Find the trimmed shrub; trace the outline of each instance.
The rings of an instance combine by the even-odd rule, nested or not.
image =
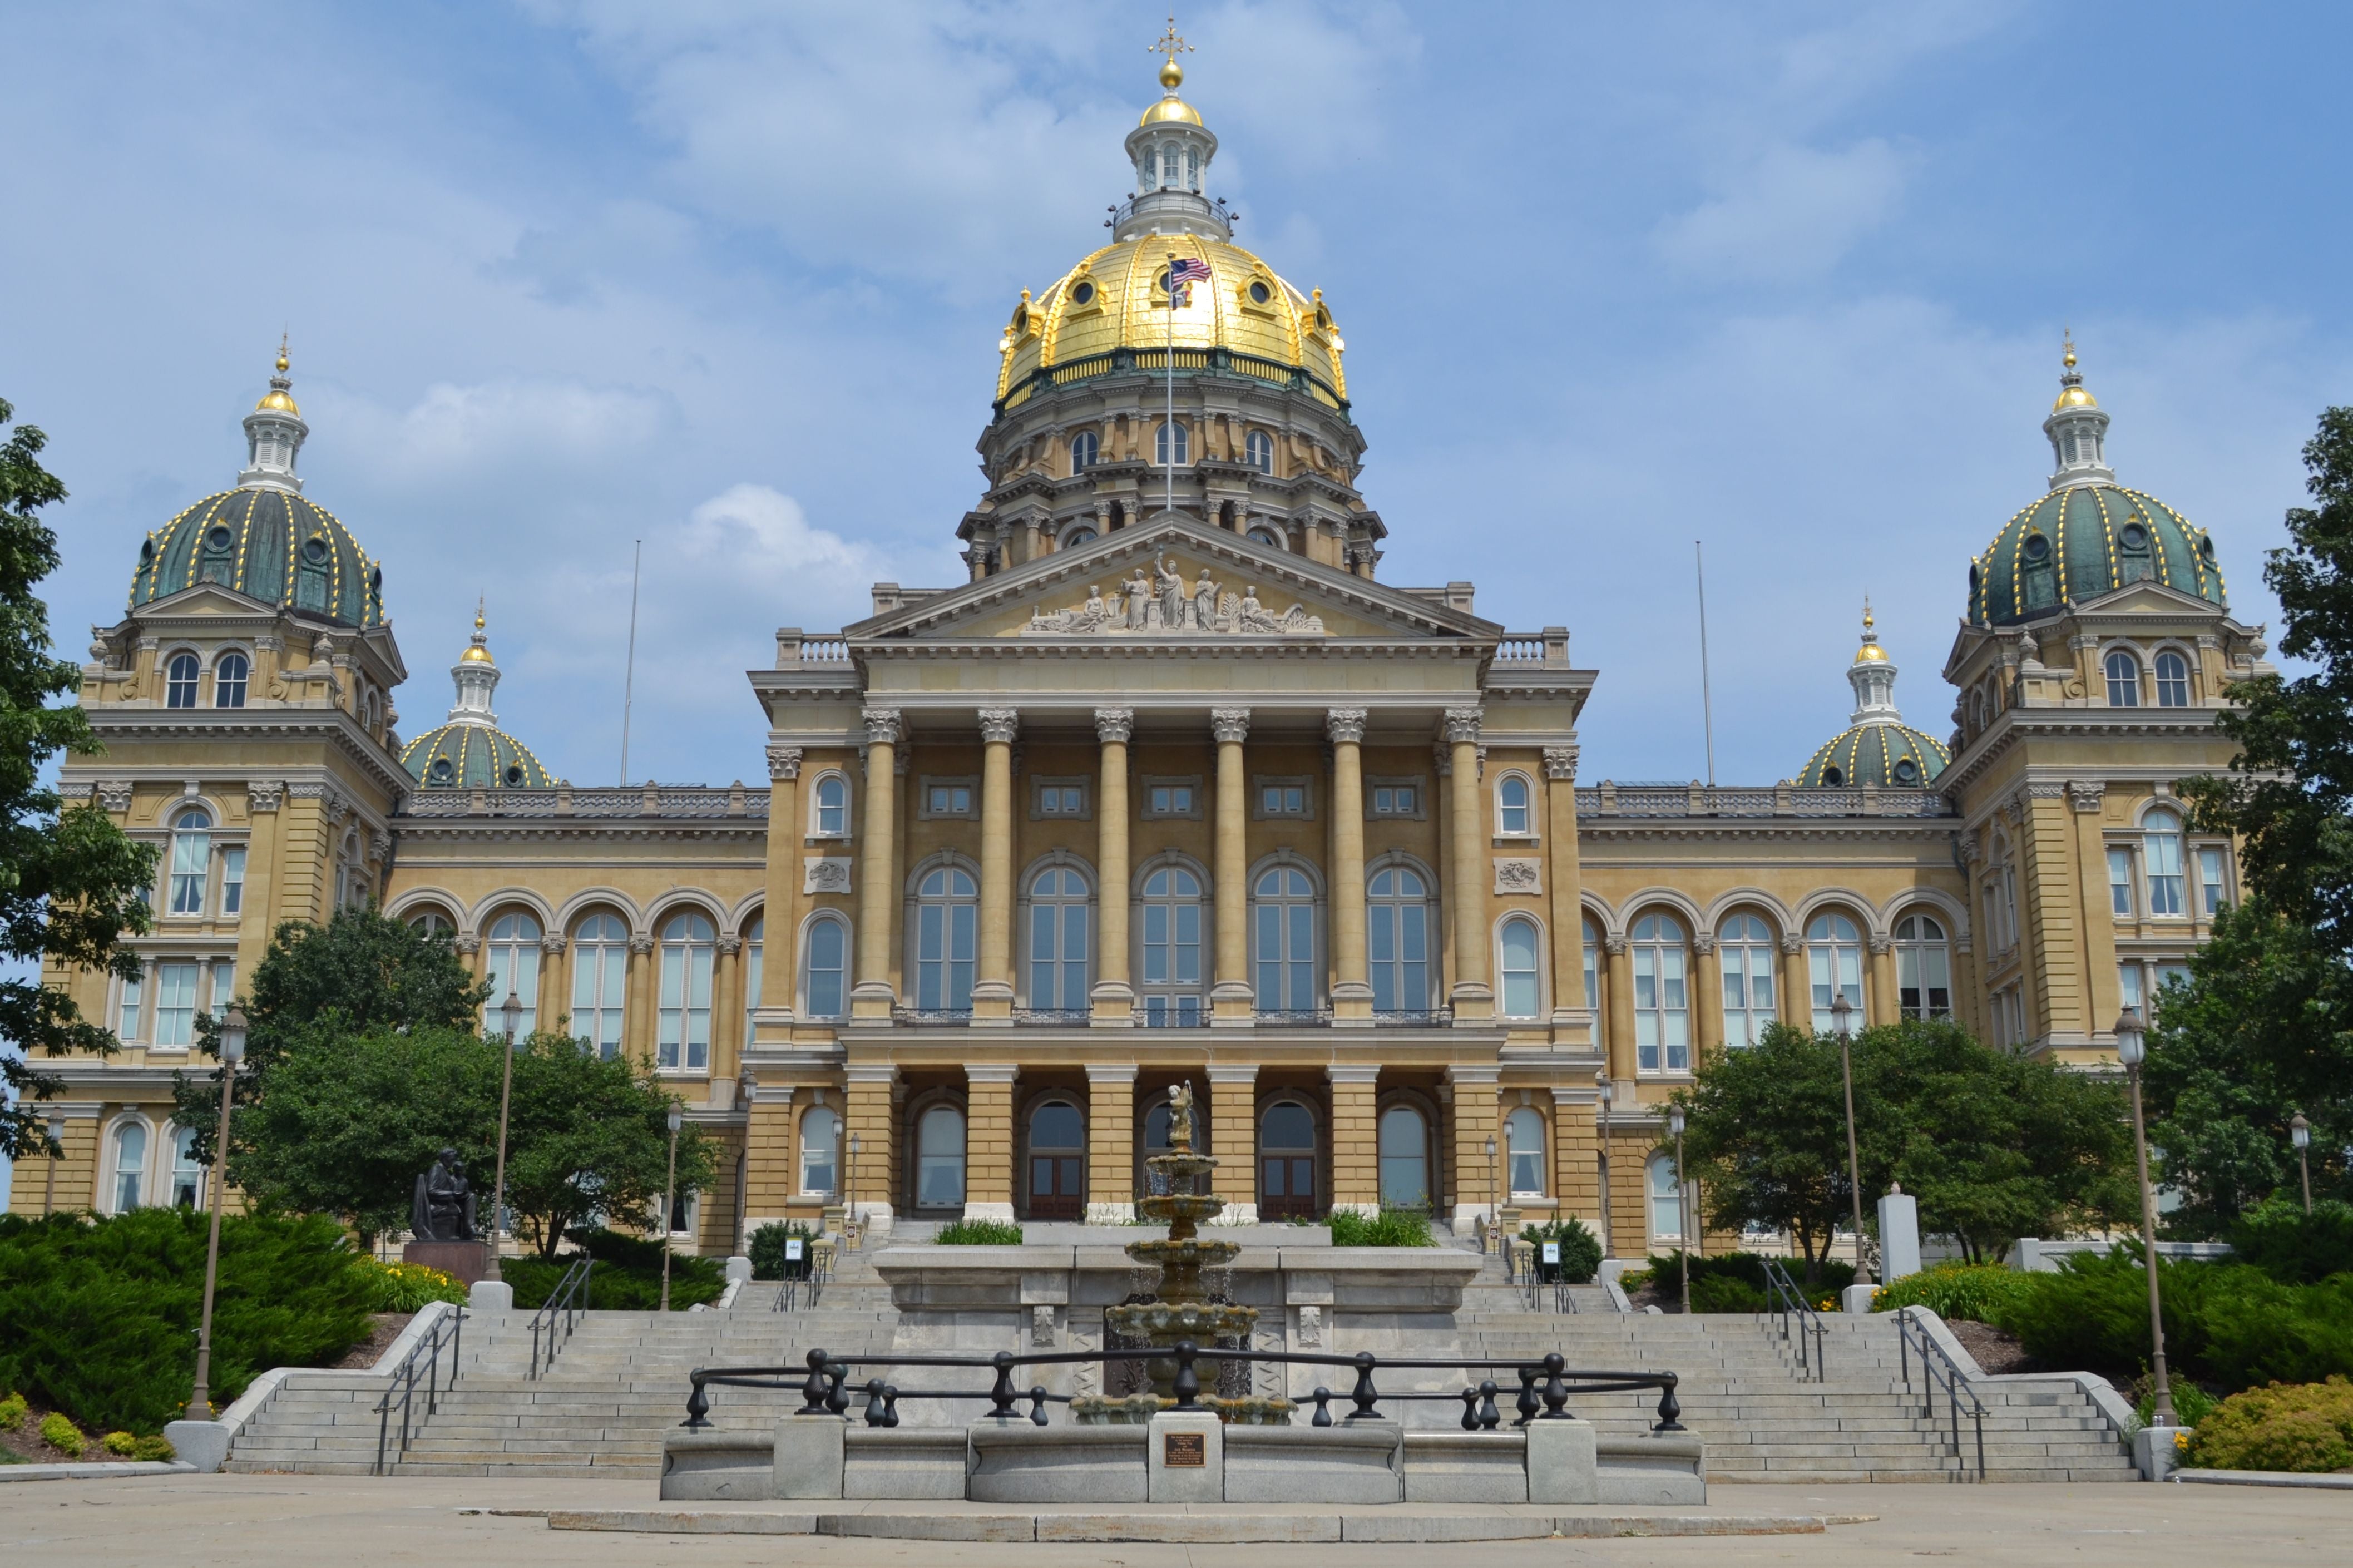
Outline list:
[[[2333,1376],[2319,1384],[2274,1384],[2241,1392],[2221,1403],[2195,1427],[2186,1462],[2195,1468],[2327,1473],[2353,1469],[2353,1385],[2343,1376]]]
[[[802,1222],[769,1222],[754,1228],[746,1249],[755,1280],[771,1281],[807,1278],[812,1265],[812,1247],[815,1237],[810,1226]],[[786,1242],[797,1239],[803,1243],[799,1260],[788,1260]]]
[[[81,1458],[88,1447],[88,1439],[74,1423],[61,1412],[53,1412],[43,1419],[39,1430],[42,1440],[51,1447],[74,1458]]]
[[[1734,1279],[1747,1286],[1759,1300],[1769,1300],[1765,1268],[1767,1258],[1760,1254],[1736,1252],[1713,1256],[1694,1255],[1689,1262],[1695,1310],[1764,1310],[1764,1307],[1698,1308],[1700,1283],[1703,1279]],[[1852,1265],[1826,1259],[1819,1267],[1818,1278],[1810,1285],[1803,1279],[1800,1260],[1775,1259],[1790,1268],[1791,1278],[1818,1307],[1853,1282],[1854,1269]],[[1659,1295],[1680,1294],[1680,1253],[1651,1256],[1648,1280]],[[1623,1286],[1630,1292],[1637,1288],[1630,1279]]]
[[[463,1305],[468,1300],[468,1288],[446,1272],[417,1264],[379,1262],[372,1258],[363,1258],[358,1266],[368,1289],[368,1310],[380,1313],[415,1313],[434,1300]]]
[[[1880,1287],[1873,1294],[1871,1310],[1880,1313],[1911,1306],[1926,1307],[1946,1321],[1973,1321],[2006,1328],[2006,1313],[2034,1288],[2035,1276],[2000,1265],[1952,1264],[1943,1264]]]
[[[1694,1278],[1691,1288],[1691,1308],[1694,1313],[1761,1313],[1768,1310],[1768,1299],[1766,1291],[1731,1275],[1709,1275]],[[1679,1288],[1679,1277],[1662,1276],[1674,1288]]]
[[[159,1435],[135,1437],[131,1456],[134,1460],[149,1462],[169,1462],[176,1458],[175,1449],[168,1440]]]
[[[127,1457],[133,1452],[138,1441],[137,1437],[130,1432],[118,1430],[105,1434],[101,1440],[101,1445],[108,1452]]]
[[[569,1236],[597,1262],[590,1274],[585,1306],[598,1310],[657,1310],[660,1302],[663,1248],[660,1242],[599,1229],[573,1231]],[[723,1267],[712,1259],[674,1251],[670,1255],[670,1310],[677,1311],[716,1301],[725,1289]],[[544,1305],[577,1257],[561,1256],[553,1259],[531,1257],[504,1259],[501,1276],[513,1289],[516,1307],[532,1310]]]
[[[28,1413],[27,1402],[21,1394],[12,1393],[5,1399],[0,1399],[0,1430],[16,1431],[20,1429]]]
[[[2299,1200],[2281,1194],[2243,1214],[2227,1234],[2235,1261],[2253,1267],[2284,1284],[2314,1284],[2332,1275],[2353,1272],[2353,1205],[2335,1199],[2320,1199],[2307,1216]]]
[[[1352,1210],[1335,1209],[1327,1220],[1334,1246],[1346,1247],[1429,1247],[1435,1245],[1427,1211],[1418,1208],[1383,1208],[1377,1215],[1367,1216]]]
[[[1543,1243],[1558,1242],[1560,1248],[1560,1277],[1570,1284],[1588,1283],[1595,1278],[1604,1252],[1600,1241],[1578,1218],[1572,1217],[1523,1226],[1519,1236],[1537,1248],[1540,1259]]]
[[[2220,1402],[2197,1384],[2179,1377],[2169,1379],[2168,1391],[2177,1426],[2194,1428],[2217,1407]],[[2130,1388],[2137,1424],[2142,1426],[2153,1425],[2155,1409],[2155,1381],[2153,1373],[2139,1378]]]
[[[959,1219],[941,1226],[934,1238],[934,1245],[958,1246],[1019,1245],[1023,1239],[1022,1226],[1012,1222],[985,1219]]]

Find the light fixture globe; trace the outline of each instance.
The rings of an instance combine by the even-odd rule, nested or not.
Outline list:
[[[1833,1032],[1843,1041],[1852,1037],[1853,1007],[1841,989],[1833,1001],[1829,1010],[1831,1016]]]
[[[682,1106],[674,1099],[670,1103],[666,1119],[668,1131],[673,1135],[681,1131],[683,1121]]]
[[[519,1031],[523,1008],[516,992],[511,988],[504,1002],[501,1005],[500,1012],[507,1042],[511,1047],[515,1043]]]
[[[2294,1115],[2289,1124],[2293,1147],[2300,1151],[2307,1150],[2311,1142],[2310,1125],[2306,1117],[2299,1111]]]
[[[245,1053],[248,1028],[246,1017],[240,1007],[232,1005],[223,1016],[219,1037],[219,1052],[222,1061],[232,1068],[240,1062]]]
[[[2145,1060],[2146,1049],[2145,1031],[2137,1008],[2128,1006],[2121,1014],[2115,1026],[2118,1061],[2128,1068],[2137,1068]]]
[[[1671,1104],[1668,1113],[1668,1125],[1671,1135],[1680,1139],[1683,1135],[1686,1126],[1685,1113],[1681,1104]]]

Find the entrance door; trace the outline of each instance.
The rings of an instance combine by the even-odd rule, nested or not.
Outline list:
[[[1265,1220],[1313,1219],[1318,1212],[1315,1176],[1316,1156],[1313,1117],[1304,1105],[1285,1101],[1270,1106],[1261,1117],[1259,1142],[1259,1212]]]
[[[1077,1108],[1066,1100],[1047,1100],[1032,1109],[1029,1142],[1029,1211],[1037,1219],[1078,1219],[1084,1215],[1086,1198],[1084,1180],[1084,1122]]]

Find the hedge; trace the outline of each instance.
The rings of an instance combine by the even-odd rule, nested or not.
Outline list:
[[[2353,1384],[2341,1375],[2319,1383],[2291,1385],[2274,1384],[2232,1395],[2196,1426],[2186,1458],[2188,1465],[2206,1468],[2327,1473],[2353,1469]]]
[[[587,1306],[599,1310],[656,1310],[659,1307],[663,1247],[660,1242],[603,1229],[568,1231],[567,1237],[597,1262],[590,1276]],[[673,1250],[670,1254],[670,1308],[673,1311],[716,1301],[725,1289],[723,1268],[713,1260]],[[531,1310],[545,1303],[576,1258],[566,1256],[552,1259],[531,1257],[502,1259],[501,1279],[513,1289],[515,1306]]]
[[[1946,1263],[1905,1277],[1875,1290],[1871,1310],[1880,1313],[1912,1306],[1925,1307],[1947,1321],[1965,1320],[2001,1325],[2010,1310],[2032,1290],[2036,1276],[2001,1265]]]

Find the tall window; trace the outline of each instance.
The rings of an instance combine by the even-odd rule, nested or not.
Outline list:
[[[199,808],[183,811],[174,823],[167,913],[193,916],[202,915],[210,854],[209,815]]]
[[[2161,707],[2186,708],[2189,702],[2189,668],[2186,659],[2177,652],[2166,651],[2158,654],[2155,661],[2156,688],[2158,705]]]
[[[839,1193],[839,1117],[831,1109],[817,1107],[806,1111],[801,1121],[800,1161],[800,1192],[807,1195],[831,1197]]]
[[[849,815],[849,787],[847,780],[839,773],[829,773],[818,780],[813,794],[813,835],[821,837],[847,837]]]
[[[1147,1026],[1197,1026],[1203,1021],[1201,950],[1201,885],[1190,871],[1177,866],[1156,869],[1145,879],[1142,899],[1142,997]]]
[[[241,847],[227,847],[221,851],[222,877],[220,898],[220,912],[225,917],[234,917],[241,912],[242,892],[248,850]]]
[[[608,1060],[620,1055],[624,1023],[628,932],[625,922],[615,913],[600,911],[586,916],[575,930],[573,941],[574,972],[571,1028],[600,1057]]]
[[[1681,1241],[1683,1235],[1682,1195],[1673,1160],[1665,1153],[1652,1155],[1647,1165],[1647,1182],[1650,1199],[1651,1231],[1653,1238]]]
[[[918,888],[916,1007],[926,1012],[968,1012],[975,969],[976,886],[969,874],[955,867],[939,867],[925,874]]]
[[[2219,847],[2204,847],[2198,850],[2202,911],[2209,919],[2217,913],[2226,900],[2224,850]]]
[[[1034,1009],[1080,1011],[1087,1008],[1091,979],[1090,916],[1085,879],[1074,868],[1060,867],[1045,868],[1033,880],[1030,891],[1030,967],[1029,1005]]]
[[[140,1037],[143,993],[143,976],[134,976],[121,982],[118,1004],[118,1017],[116,1031],[119,1039],[129,1041]]]
[[[699,911],[688,910],[674,915],[663,927],[660,942],[657,1066],[691,1071],[708,1070],[716,931],[709,920]]]
[[[249,663],[242,652],[229,650],[217,659],[215,668],[215,707],[225,709],[239,709],[246,705],[249,671]]]
[[[1925,914],[1914,914],[1900,921],[1895,931],[1899,1007],[1905,1016],[1926,1019],[1951,1017],[1950,963],[1946,932],[1939,921]]]
[[[1159,466],[1182,466],[1189,463],[1189,435],[1182,422],[1173,423],[1163,421],[1156,426],[1155,463]],[[1173,431],[1174,457],[1170,453]]]
[[[2118,708],[2133,708],[2140,705],[2140,670],[2137,659],[2129,652],[2118,650],[2108,655],[2104,662],[2109,706]]]
[[[192,1128],[175,1129],[171,1141],[172,1156],[170,1205],[180,1208],[194,1209],[202,1206],[204,1169],[193,1153],[197,1132]]]
[[[1530,834],[1530,789],[1527,780],[1514,773],[1503,778],[1497,785],[1498,833],[1504,836],[1526,836]]]
[[[155,966],[156,1000],[153,1045],[161,1048],[185,1048],[193,1043],[199,964],[192,961],[163,961]]]
[[[502,1007],[509,994],[516,995],[522,1009],[515,1030],[518,1041],[536,1028],[536,997],[543,931],[535,918],[526,911],[510,910],[493,921],[485,945],[486,976],[491,988],[484,1003],[484,1032],[502,1038],[505,1027]]]
[[[1630,934],[1638,1070],[1684,1072],[1690,1069],[1690,1057],[1685,933],[1674,917],[1652,913],[1637,921]]]
[[[196,706],[200,670],[200,662],[194,653],[184,652],[173,656],[166,666],[166,707],[172,709],[192,709]]]
[[[1583,977],[1585,992],[1585,1005],[1599,1019],[1602,1012],[1600,991],[1600,954],[1604,940],[1589,917],[1581,921]]]
[[[828,916],[813,921],[807,930],[806,960],[804,965],[807,1012],[812,1019],[835,1019],[845,1016],[847,963],[849,949],[848,927],[841,920]]]
[[[965,1200],[966,1122],[963,1112],[952,1105],[940,1104],[924,1110],[917,1127],[916,1206],[933,1208],[959,1207]]]
[[[1732,1048],[1756,1046],[1776,1017],[1776,948],[1771,927],[1757,914],[1739,913],[1728,918],[1719,931],[1718,952],[1723,990],[1725,1044]]]
[[[1261,876],[1256,889],[1254,915],[1255,931],[1256,1007],[1262,1012],[1311,1012],[1316,1007],[1315,979],[1314,902],[1312,886],[1303,870],[1277,866]]]
[[[129,1214],[141,1206],[143,1194],[149,1134],[144,1123],[128,1121],[117,1128],[114,1137],[114,1163],[111,1213]]]
[[[1502,922],[1498,935],[1498,996],[1501,1016],[1522,1019],[1538,1016],[1542,1001],[1538,963],[1539,932],[1535,921],[1525,916],[1514,916]]]
[[[233,958],[214,959],[211,963],[209,1008],[211,1016],[216,1021],[224,1016],[234,998],[236,962]]]
[[[1316,1153],[1314,1119],[1306,1106],[1288,1100],[1269,1106],[1261,1118],[1259,1142],[1260,1174],[1259,1205],[1261,1220],[1313,1218],[1316,1212]]]
[[[1050,1100],[1035,1106],[1029,1117],[1028,1145],[1029,1200],[1030,1214],[1039,1218],[1076,1218],[1083,1214],[1085,1202],[1085,1130],[1083,1117],[1075,1105],[1060,1100]]]
[[[1377,870],[1368,887],[1368,951],[1376,1013],[1414,1012],[1428,1009],[1430,998],[1428,952],[1429,910],[1425,883],[1418,872],[1399,866]]]
[[[1069,445],[1071,470],[1073,475],[1081,474],[1097,464],[1099,454],[1099,437],[1095,432],[1089,430],[1076,433],[1071,438]]]
[[[2180,818],[2168,811],[2151,811],[2144,820],[2144,845],[2148,911],[2151,916],[2179,916],[2188,912],[2184,898],[2183,849]]]
[[[1842,994],[1853,1010],[1856,1026],[1861,1025],[1862,955],[1860,934],[1855,923],[1841,913],[1826,912],[1814,917],[1806,931],[1813,1029],[1825,1032],[1833,1027],[1832,1009],[1835,999]]]
[[[1244,454],[1246,463],[1262,474],[1271,475],[1274,445],[1268,432],[1252,429],[1246,434]]]
[[[2106,857],[2113,915],[2127,917],[2134,914],[2132,851],[2127,847],[2113,847],[2106,850]]]
[[[744,930],[744,1026],[741,1040],[747,1047],[754,1037],[753,1015],[760,1005],[763,982],[765,921],[762,916],[754,918]]]
[[[1384,1207],[1428,1208],[1430,1205],[1427,1121],[1419,1110],[1409,1106],[1394,1105],[1381,1113],[1377,1126],[1379,1201]]]
[[[1546,1193],[1545,1131],[1542,1115],[1531,1107],[1523,1106],[1513,1110],[1505,1121],[1507,1152],[1508,1192],[1514,1196],[1540,1196]]]

